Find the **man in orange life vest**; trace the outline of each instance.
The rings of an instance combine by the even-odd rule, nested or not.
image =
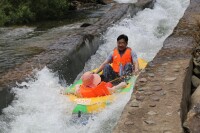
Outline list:
[[[132,73],[137,73],[139,69],[137,58],[137,56],[136,54],[131,48],[127,47],[128,43],[128,38],[126,35],[122,34],[123,35],[118,36],[117,41],[117,46],[107,58],[100,66],[95,73],[98,73],[103,70],[102,79],[103,81],[107,82],[115,79],[121,76],[123,76]],[[112,63],[112,66],[110,66],[110,63]]]

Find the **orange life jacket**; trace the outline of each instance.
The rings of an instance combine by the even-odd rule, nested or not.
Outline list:
[[[107,83],[102,81],[99,85],[96,85],[98,86],[94,88],[90,88],[86,87],[83,85],[80,86],[79,93],[80,93],[82,97],[86,98],[97,97],[108,95],[110,95],[110,93],[108,89],[107,88]]]
[[[112,58],[113,62],[112,66],[113,70],[117,73],[119,73],[120,69],[120,64],[122,64],[122,66],[125,66],[125,64],[130,63],[132,63],[132,59],[131,52],[132,51],[131,48],[128,47],[122,56],[120,56],[120,55],[117,48],[115,48],[113,54]]]

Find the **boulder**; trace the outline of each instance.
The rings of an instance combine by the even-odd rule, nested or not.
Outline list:
[[[197,46],[193,51],[192,55],[193,53],[193,62],[195,66],[200,66],[200,46]]]
[[[200,68],[199,67],[195,67],[193,70],[194,74],[196,75],[200,75]]]
[[[195,105],[198,105],[196,104],[200,103],[200,85],[194,92],[191,97],[191,102],[190,109],[193,109]]]
[[[188,112],[186,121],[183,123],[183,126],[189,131],[187,132],[194,133],[199,133],[200,129],[200,103],[197,104]]]
[[[200,80],[197,76],[193,75],[192,78],[192,84],[196,89],[200,84]]]
[[[187,118],[183,125],[183,126],[189,130],[189,132],[194,133],[199,133],[200,129],[200,85],[194,92],[191,97],[191,102],[190,109],[187,115]]]

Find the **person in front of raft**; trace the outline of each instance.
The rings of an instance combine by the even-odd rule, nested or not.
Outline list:
[[[136,53],[129,47],[127,47],[128,43],[128,38],[126,35],[122,34],[123,35],[119,35],[117,39],[117,46],[107,58],[94,73],[96,73],[96,74],[103,70],[103,74],[101,76],[103,81],[108,82],[124,76],[127,75],[135,73],[137,73],[139,69],[138,61]],[[112,62],[112,66],[110,65]]]
[[[79,97],[86,98],[99,97],[103,96],[110,95],[120,89],[124,88],[127,84],[125,82],[121,82],[121,83],[115,86],[112,85],[112,83],[108,82],[101,81],[101,77],[97,74],[93,74],[92,72],[86,72],[82,75],[81,80],[82,78],[82,84],[80,85],[76,85],[75,88],[75,95]]]

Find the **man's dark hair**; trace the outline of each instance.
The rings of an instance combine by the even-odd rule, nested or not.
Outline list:
[[[127,44],[128,40],[128,37],[126,35],[122,34],[118,36],[117,41],[122,40],[120,39],[124,39]]]

